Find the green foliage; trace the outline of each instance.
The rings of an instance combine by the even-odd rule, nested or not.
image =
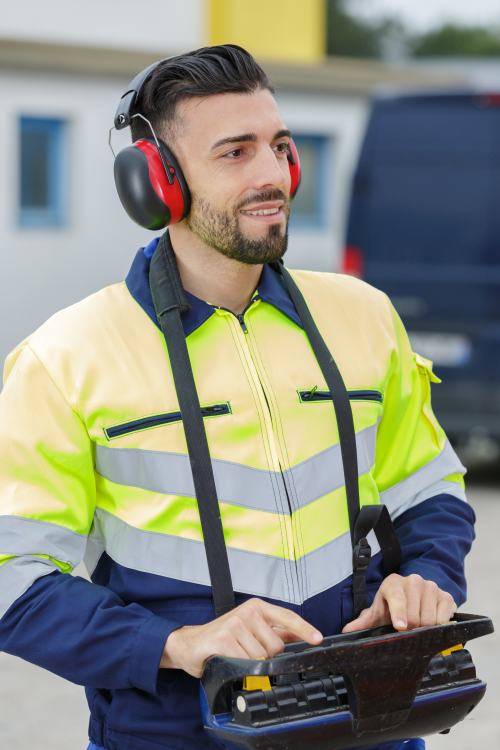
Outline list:
[[[412,44],[412,52],[415,57],[460,56],[500,56],[500,34],[481,27],[467,27],[451,24],[447,24],[441,27],[415,38]]]
[[[397,58],[407,55],[415,57],[476,56],[481,57],[500,56],[500,28],[494,31],[484,27],[471,27],[452,24],[446,24],[421,35],[411,37],[397,19],[385,18],[375,21],[367,21],[350,12],[350,0],[326,0],[327,14],[327,51],[329,55],[348,56],[363,58]]]
[[[376,58],[381,56],[381,46],[379,27],[352,16],[346,9],[347,4],[346,0],[327,0],[327,53],[331,55],[361,57]]]

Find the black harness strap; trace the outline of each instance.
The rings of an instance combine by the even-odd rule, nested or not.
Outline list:
[[[366,582],[366,573],[371,557],[371,548],[367,540],[368,533],[373,530],[381,549],[383,560],[383,570],[385,576],[398,571],[401,563],[401,548],[389,513],[386,506],[382,504],[363,506],[360,510],[354,526],[353,555],[353,600],[355,618],[366,607],[368,602]]]
[[[351,537],[354,545],[354,527],[360,509],[357,454],[355,430],[349,397],[340,372],[318,329],[301,292],[290,274],[284,266],[279,265],[278,270],[281,274],[289,294],[296,308],[312,347],[314,353],[331,394],[337,422],[346,491]]]
[[[180,279],[167,231],[161,237],[151,262],[150,273],[150,284],[155,311],[166,342],[185,433],[202,529],[216,616],[220,616],[236,607],[216,488],[205,429],[180,314],[189,309]]]
[[[331,394],[337,422],[347,500],[350,530],[353,550],[353,606],[355,618],[367,606],[366,573],[371,557],[371,549],[366,538],[369,532],[373,529],[381,548],[386,575],[399,569],[401,559],[400,546],[389,514],[386,507],[382,505],[360,507],[356,437],[351,406],[348,393],[337,365],[323,339],[311,314],[302,294],[287,269],[280,263],[272,265],[282,276],[287,290],[296,308]]]

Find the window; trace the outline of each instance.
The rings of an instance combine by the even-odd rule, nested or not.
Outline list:
[[[306,135],[293,135],[299,153],[301,165],[301,183],[296,197],[293,201],[291,219],[292,226],[299,229],[323,229],[327,223],[328,204],[332,202],[328,192],[329,174],[330,141],[326,136]]]
[[[36,228],[43,227],[61,227],[65,222],[65,182],[64,177],[65,149],[65,135],[66,125],[64,120],[22,116],[19,121],[19,187],[18,220],[20,226]]]

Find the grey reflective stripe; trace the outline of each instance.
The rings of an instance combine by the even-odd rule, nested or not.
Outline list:
[[[0,619],[16,600],[25,593],[34,582],[40,578],[53,572],[59,569],[47,560],[42,560],[28,556],[17,557],[7,561],[0,566]]]
[[[62,562],[67,562],[74,568],[82,559],[87,540],[86,536],[78,534],[60,525],[34,519],[17,516],[0,516],[0,554],[21,555],[46,554]]]
[[[285,477],[291,475],[297,500],[294,510],[305,506],[344,485],[344,477],[340,446],[335,445],[316,455],[289,470],[285,470]],[[374,462],[377,430],[378,423],[355,434],[358,456],[358,472],[360,476],[368,472],[372,467]]]
[[[452,482],[444,481],[444,477],[456,473],[464,473],[465,469],[458,458],[451,444],[447,441],[441,453],[407,478],[381,493],[380,499],[387,507],[392,517],[396,518],[407,510],[436,495],[443,493],[451,494],[465,501],[465,493],[460,486]]]
[[[161,493],[194,497],[194,488],[189,458],[182,454],[135,449],[114,448],[97,444],[95,454],[96,471],[102,476],[115,483]],[[276,513],[275,482],[283,483],[282,473],[255,469],[239,464],[212,458],[214,473],[219,500],[233,505]],[[291,476],[298,496],[298,503],[295,510],[344,485],[340,448],[338,444],[287,470],[286,474]],[[358,432],[356,437],[359,459],[359,474],[370,471],[374,461],[377,424]]]
[[[308,554],[299,560],[298,564],[304,566],[308,584],[308,597],[314,596],[340,583],[352,574],[352,550],[350,533],[346,532],[345,534]],[[380,547],[373,532],[370,532],[367,537],[373,557],[380,551]]]
[[[91,576],[95,570],[101,557],[105,550],[105,545],[104,540],[101,535],[98,526],[94,520],[94,525],[88,537],[86,549],[84,554],[83,561],[89,576]]]
[[[300,605],[304,601],[297,592],[291,590],[290,579],[297,576],[296,565],[302,565],[314,583],[314,593],[325,590],[339,582],[352,572],[349,534],[346,534],[296,562],[276,557],[229,548],[228,554],[234,589],[238,592],[251,595],[268,597]],[[99,534],[106,539],[106,553],[117,563],[131,569],[193,583],[210,586],[204,543],[178,537],[137,529],[105,511],[97,509],[95,522]],[[376,543],[373,550],[378,551]]]

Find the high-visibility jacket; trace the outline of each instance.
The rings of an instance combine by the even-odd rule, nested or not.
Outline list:
[[[91,711],[90,739],[109,750],[198,749],[211,746],[200,725],[196,680],[179,670],[157,670],[169,632],[181,625],[203,623],[214,617],[204,546],[182,423],[164,338],[156,324],[147,277],[154,242],[138,252],[125,283],[112,285],[54,316],[8,356],[0,410],[0,647],[86,687]],[[251,303],[240,317],[187,294],[192,307],[183,320],[212,459],[231,571],[238,602],[255,595],[290,607],[327,634],[338,632],[352,617],[350,537],[338,433],[330,395],[296,311],[274,270],[266,266]],[[340,275],[293,271],[293,275],[342,374],[351,398],[358,447],[360,495],[362,504],[386,503],[395,521],[403,552],[402,574],[418,573],[451,593],[459,604],[464,598],[463,560],[473,538],[473,513],[465,500],[461,465],[432,412],[430,400],[431,363],[413,354],[401,323],[385,295],[358,280]],[[373,539],[374,558],[367,574],[372,597],[382,580],[380,555]],[[68,574],[84,558],[93,583]]]

